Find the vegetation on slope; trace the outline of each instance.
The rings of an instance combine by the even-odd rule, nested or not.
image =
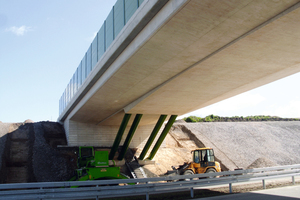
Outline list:
[[[191,116],[184,118],[184,121],[189,122],[235,122],[260,121],[300,121],[300,119],[298,118],[282,118],[275,116],[267,116],[263,115],[253,116],[249,116],[245,117],[241,116],[225,117],[221,117],[216,115],[211,114],[203,118],[195,116]]]

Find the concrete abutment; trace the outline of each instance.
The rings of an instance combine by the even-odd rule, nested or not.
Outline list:
[[[119,126],[109,125],[110,126],[104,125],[98,125],[87,123],[78,122],[68,119],[64,122],[64,126],[68,143],[68,146],[90,146],[107,147],[111,147],[116,137],[117,133],[119,129]],[[142,125],[138,126],[130,143],[128,148],[143,148],[145,145],[155,125],[154,123],[149,125]],[[128,125],[125,130],[124,134],[120,143],[120,147],[123,145],[130,128]],[[159,136],[164,126],[160,130],[157,135]],[[153,143],[154,145],[157,140],[157,137]],[[161,145],[164,146],[164,143]]]

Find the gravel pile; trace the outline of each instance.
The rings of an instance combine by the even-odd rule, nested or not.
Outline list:
[[[231,122],[181,123],[177,123],[173,125],[184,132],[188,132],[196,137],[205,146],[214,148],[216,157],[229,169],[232,170],[238,167],[245,169],[249,167],[265,167],[271,165],[283,165],[296,164],[300,163],[300,153],[299,149],[300,145],[300,121],[294,121],[288,122],[284,121],[278,122]]]
[[[74,167],[72,164],[73,159],[72,156],[68,156],[64,150],[58,149],[54,146],[51,146],[51,136],[60,134],[64,134],[62,126],[60,124],[56,123],[39,122],[34,124],[34,128],[35,138],[33,146],[33,152],[32,159],[33,171],[37,182],[63,181],[67,180],[71,177],[74,172]],[[66,145],[66,140],[64,144],[60,145]]]

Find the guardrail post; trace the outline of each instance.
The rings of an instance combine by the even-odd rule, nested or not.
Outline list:
[[[262,181],[263,185],[263,189],[266,189],[266,186],[264,178]]]
[[[295,178],[296,177],[292,176],[292,184],[295,185]]]
[[[229,193],[232,193],[232,183],[229,183]]]
[[[194,198],[194,193],[193,186],[190,190],[191,196],[191,198]]]
[[[44,189],[42,188],[44,187],[40,187],[40,190]],[[42,198],[39,198],[39,200],[42,200]]]
[[[149,200],[149,193],[146,193],[146,200]]]

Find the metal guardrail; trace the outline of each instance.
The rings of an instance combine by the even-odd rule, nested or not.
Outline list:
[[[296,165],[292,165],[262,168],[243,170],[231,171],[216,173],[201,174],[178,176],[168,176],[156,178],[131,179],[111,180],[84,181],[60,182],[19,183],[17,184],[0,184],[0,199],[8,200],[13,199],[92,199],[120,197],[130,196],[145,195],[147,200],[148,200],[150,194],[161,193],[169,193],[167,192],[190,190],[192,199],[194,196],[194,188],[198,187],[218,185],[229,184],[230,193],[232,190],[232,184],[237,183],[261,180],[265,189],[265,180],[286,177],[291,177],[294,185],[295,181],[294,177],[300,175],[300,164]],[[140,183],[136,185],[125,185],[129,183]],[[71,188],[71,186],[81,186],[77,188]],[[211,176],[215,176],[212,179]]]

